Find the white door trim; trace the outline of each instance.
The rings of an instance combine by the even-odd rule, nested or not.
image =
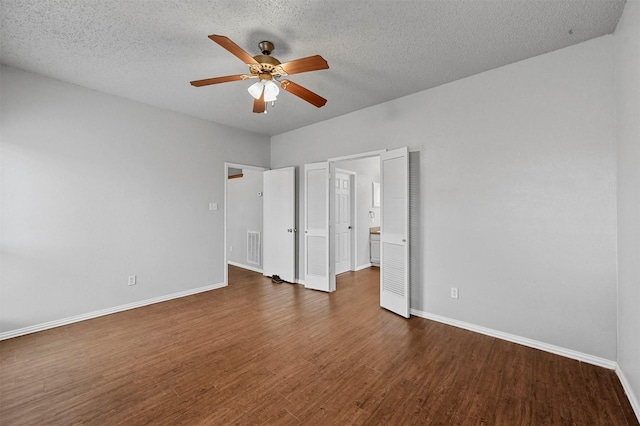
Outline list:
[[[354,160],[366,158],[374,157],[378,156],[387,151],[387,149],[382,149],[384,150],[379,150],[362,153],[355,154],[338,157],[331,158],[326,161],[330,162],[336,162],[348,160]]]

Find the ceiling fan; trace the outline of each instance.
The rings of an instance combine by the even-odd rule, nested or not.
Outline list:
[[[252,56],[224,35],[209,35],[209,38],[227,50],[249,66],[249,74],[241,74],[191,81],[191,85],[198,87],[221,83],[258,78],[259,81],[248,88],[249,93],[254,97],[253,113],[266,113],[266,103],[275,101],[280,88],[295,95],[319,108],[325,105],[327,100],[313,92],[287,79],[280,79],[288,75],[330,68],[327,61],[319,55],[311,56],[283,63],[270,55],[274,48],[273,42],[265,41],[259,42],[259,47],[262,53],[261,55]]]

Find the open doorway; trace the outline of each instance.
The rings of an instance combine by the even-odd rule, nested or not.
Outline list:
[[[377,151],[330,159],[325,162],[305,164],[303,176],[303,187],[304,201],[302,205],[304,231],[302,243],[302,271],[306,288],[328,292],[336,291],[336,257],[338,238],[334,230],[338,194],[335,189],[343,181],[336,176],[336,170],[340,171],[348,168],[353,170],[355,186],[359,188],[362,194],[356,191],[354,197],[357,207],[352,210],[356,218],[353,222],[355,226],[353,250],[354,266],[350,269],[354,271],[371,267],[370,250],[370,222],[381,216],[373,208],[373,185],[378,173],[382,177],[382,155],[387,155],[387,151]],[[357,171],[364,165],[362,176],[374,174],[374,179],[359,178]],[[369,160],[368,166],[364,160]],[[381,214],[382,209],[378,208]]]
[[[378,188],[379,194],[380,172],[380,160],[379,155],[362,158],[358,158],[347,160],[335,161],[336,171],[350,170],[353,188],[352,212],[351,210],[353,232],[352,233],[351,256],[351,271],[358,271],[373,266],[379,266],[379,240],[375,241],[379,237],[380,221],[380,212],[379,195],[376,202],[376,194],[374,188]],[[339,274],[339,268],[335,272]],[[338,181],[336,178],[336,186]]]
[[[411,244],[410,231],[410,196],[409,181],[413,179],[409,175],[409,154],[407,146],[393,150],[357,155],[348,157],[330,159],[325,163],[305,164],[306,181],[312,179],[312,182],[306,182],[305,199],[305,214],[310,218],[313,211],[323,211],[327,214],[313,224],[317,227],[314,231],[315,246],[311,247],[309,240],[305,241],[306,265],[305,278],[314,277],[314,289],[331,292],[336,290],[335,257],[335,235],[331,228],[333,224],[335,187],[333,183],[335,177],[336,163],[370,157],[379,157],[380,165],[380,306],[407,318],[410,316],[410,253],[409,248]],[[321,255],[321,262],[309,263],[309,259],[316,254]],[[376,189],[372,189],[372,204],[377,201]],[[314,192],[320,194],[309,198]],[[312,176],[310,172],[314,172],[317,176]]]
[[[263,234],[263,173],[267,168],[231,163],[225,163],[225,201],[224,206],[225,228],[224,240],[225,246],[225,284],[228,284],[228,265],[239,267],[244,269],[261,273],[263,266],[263,252],[262,248]]]

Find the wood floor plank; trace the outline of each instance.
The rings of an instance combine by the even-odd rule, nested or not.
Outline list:
[[[493,425],[584,424],[638,425],[615,372],[544,352],[417,317],[406,320],[379,307],[379,269],[371,268],[338,276],[336,293],[328,294],[286,283],[277,284],[255,272],[229,267],[229,287],[114,314],[0,342],[0,422],[1,426],[91,424],[107,425],[330,424],[489,424]]]

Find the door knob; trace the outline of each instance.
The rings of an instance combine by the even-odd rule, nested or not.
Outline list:
[[[352,226],[348,226],[348,229],[352,229]]]

